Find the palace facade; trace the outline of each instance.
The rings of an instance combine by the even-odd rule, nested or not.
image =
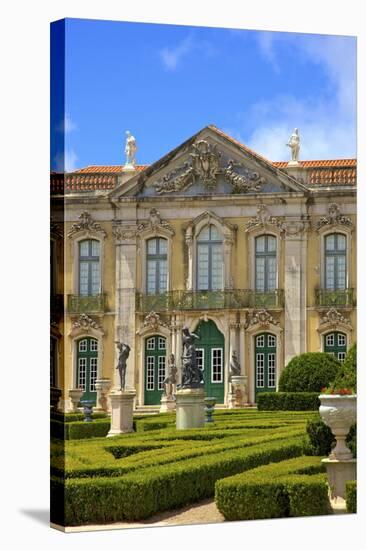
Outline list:
[[[254,404],[259,391],[276,391],[280,373],[293,356],[308,351],[327,351],[342,360],[356,337],[356,159],[305,161],[271,162],[213,126],[208,126],[150,166],[90,166],[71,173],[51,175],[51,385],[62,389],[60,409],[71,410],[70,389],[83,388],[83,397],[96,401],[98,381],[115,386],[117,382],[117,342],[122,341],[131,347],[126,376],[127,386],[136,389],[136,408],[160,405],[168,357],[173,352],[179,372],[181,364],[182,329],[185,325],[199,336],[196,347],[205,382],[205,394],[216,397],[218,403],[228,406],[230,393],[229,366],[232,352],[236,351],[243,375],[247,376],[247,404]]]

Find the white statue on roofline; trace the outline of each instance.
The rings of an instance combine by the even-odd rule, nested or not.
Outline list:
[[[288,141],[287,146],[291,148],[291,160],[288,164],[298,164],[299,162],[300,140],[299,132],[298,128],[295,128]]]
[[[135,137],[131,135],[130,131],[126,131],[126,140],[125,149],[126,159],[125,168],[130,169],[134,169],[135,167],[136,161],[135,157],[137,148],[136,143]]]

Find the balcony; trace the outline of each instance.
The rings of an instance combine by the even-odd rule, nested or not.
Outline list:
[[[320,307],[336,307],[334,308],[345,307],[352,308],[355,304],[355,296],[354,289],[349,288],[349,289],[336,290],[320,289],[316,289],[315,294],[316,301],[316,305]]]
[[[271,292],[259,292],[247,289],[241,290],[228,289],[220,291],[194,291],[176,290],[160,294],[150,295],[139,293],[136,294],[136,311],[143,313],[151,311],[166,311],[227,309],[258,308],[283,308],[284,296],[283,290],[278,289]]]
[[[68,313],[100,313],[105,311],[106,307],[106,294],[98,294],[94,295],[67,295],[67,307]]]

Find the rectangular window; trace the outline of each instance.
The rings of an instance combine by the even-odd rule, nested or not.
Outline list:
[[[328,346],[330,347],[334,346],[334,334],[332,333],[333,334],[328,334],[326,337],[326,344],[327,348]]]
[[[256,259],[256,290],[262,292],[265,290],[265,258],[263,257],[259,257],[257,258]]]
[[[165,350],[166,348],[166,339],[162,337],[159,337],[158,340],[158,349],[161,350]]]
[[[275,347],[276,345],[276,337],[270,334],[268,336],[268,347]]]
[[[274,353],[269,353],[268,356],[268,387],[271,388],[275,388],[276,386],[276,354]]]
[[[264,347],[264,335],[261,335],[256,337],[256,347]]]
[[[89,288],[88,284],[89,280],[89,267],[88,262],[81,261],[80,263],[79,282],[79,291],[80,295],[86,296],[89,292]]]
[[[212,245],[211,251],[212,255],[212,279],[211,290],[219,290],[222,288],[223,270],[222,247],[221,242],[220,244]]]
[[[346,354],[345,352],[338,352],[338,359],[340,362],[344,362]]]
[[[338,334],[338,346],[341,347],[346,346],[346,336],[343,334]]]
[[[197,268],[198,276],[198,290],[209,290],[209,250],[208,245],[204,244],[200,244],[198,247]]]
[[[196,352],[197,364],[201,371],[204,371],[204,349],[200,348],[195,350],[197,351]]]
[[[90,357],[90,391],[96,392],[95,384],[97,377],[97,359],[96,357],[92,357],[91,359]]]
[[[275,257],[268,257],[267,260],[267,286],[266,290],[268,291],[272,291],[276,289],[277,262]]]
[[[163,384],[165,377],[165,370],[166,362],[165,364],[166,359],[165,356],[159,356],[158,359],[158,387],[159,391],[164,389],[164,384]]]
[[[154,350],[155,348],[155,338],[149,338],[147,341],[147,349],[150,350]]]
[[[223,352],[222,348],[211,348],[211,363],[212,383],[219,383],[223,382]]]
[[[151,391],[154,390],[154,373],[155,361],[155,357],[151,356],[147,356],[147,360],[146,381],[146,387],[147,391]]]
[[[80,340],[79,343],[79,352],[86,352],[87,350],[87,340],[83,339],[85,340]]]
[[[85,358],[79,358],[78,361],[78,380],[77,384],[79,388],[83,389],[84,392],[86,388],[86,375],[87,359]]]
[[[256,387],[259,388],[263,388],[264,386],[264,354],[262,353],[257,353],[256,356]]]

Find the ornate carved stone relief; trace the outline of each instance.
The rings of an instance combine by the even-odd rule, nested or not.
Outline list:
[[[148,327],[153,329],[154,330],[158,330],[160,326],[161,327],[164,327],[169,328],[168,324],[164,323],[156,312],[152,311],[145,317],[143,324],[144,327]]]
[[[265,184],[265,179],[260,176],[258,172],[252,171],[246,168],[240,163],[236,163],[235,164],[233,160],[229,160],[227,167],[223,171],[225,178],[230,184],[232,187],[232,193],[244,193],[250,191],[260,191],[264,182]],[[234,171],[234,166],[241,167],[241,174]]]
[[[263,204],[257,204],[257,217],[253,218],[247,222],[246,227],[246,232],[255,229],[263,229],[270,225],[277,227],[281,232],[284,231],[283,222],[284,224],[283,217],[276,217],[270,215],[267,207]]]
[[[351,228],[353,225],[351,219],[341,214],[339,205],[335,203],[330,203],[328,210],[328,216],[324,216],[317,222],[316,227],[318,231],[325,226],[345,226]]]
[[[100,233],[104,237],[106,236],[106,232],[101,226],[100,224],[93,220],[90,214],[85,210],[79,217],[79,222],[74,223],[68,233],[68,236],[71,237],[78,233],[83,232]]]
[[[74,320],[72,324],[72,329],[81,329],[87,333],[90,329],[94,329],[103,332],[101,326],[98,322],[87,315],[85,314],[81,314],[78,319]]]
[[[331,308],[328,312],[321,316],[320,325],[324,325],[326,324],[335,327],[340,324],[351,326],[351,322],[349,318],[345,317],[335,308]]]
[[[117,244],[121,242],[126,241],[133,240],[136,236],[137,231],[137,227],[134,225],[114,225],[112,231],[115,238]]]
[[[263,328],[267,328],[271,325],[277,325],[280,323],[274,319],[272,315],[265,309],[259,310],[253,310],[248,313],[246,319],[245,328],[248,328],[257,325]]]
[[[165,220],[161,219],[159,211],[154,208],[150,210],[150,219],[146,222],[144,221],[138,224],[137,229],[138,234],[144,231],[149,230],[155,230],[162,229],[168,232],[172,237],[175,233],[175,232],[171,225]]]
[[[210,192],[214,190],[217,184],[217,176],[222,173],[226,180],[232,187],[232,193],[244,193],[250,191],[259,191],[265,180],[259,173],[248,169],[240,163],[236,163],[232,160],[229,161],[226,167],[221,167],[220,164],[221,153],[217,150],[217,145],[212,145],[204,140],[200,140],[192,145],[188,161],[166,174],[159,180],[152,184],[158,194],[185,191],[197,181],[201,181],[205,189]],[[234,167],[240,168],[238,173]]]

